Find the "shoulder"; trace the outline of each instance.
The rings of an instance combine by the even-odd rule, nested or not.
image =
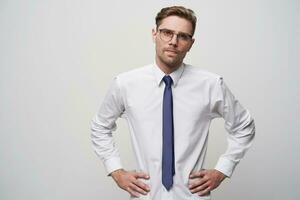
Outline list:
[[[151,64],[147,64],[149,65],[146,65],[132,69],[128,71],[122,72],[115,76],[116,80],[117,79],[120,85],[121,84],[136,83],[140,80],[145,80],[145,79],[150,77],[151,78],[153,74],[152,67],[154,66]]]
[[[211,83],[217,83],[215,82],[223,79],[222,75],[216,73],[208,70],[201,67],[188,64],[187,65],[186,63],[184,72],[186,76],[196,80],[203,80],[208,81]]]

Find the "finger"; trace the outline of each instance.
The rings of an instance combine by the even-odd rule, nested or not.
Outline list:
[[[192,181],[194,182],[190,181],[189,186],[189,188],[190,190],[200,186],[204,184],[209,180],[205,178],[201,178],[201,179],[196,180],[198,181]]]
[[[132,174],[136,174],[137,172],[135,169],[127,172],[130,172]]]
[[[205,175],[206,174],[206,170],[204,169],[199,170],[201,171],[192,172],[189,177],[190,178],[201,177]]]
[[[149,175],[143,172],[135,172],[134,174],[135,178],[139,178],[148,179],[150,178]]]
[[[199,172],[199,176],[205,176],[203,175],[207,174],[208,170],[204,169],[201,169]]]
[[[136,198],[140,197],[139,193],[135,192],[134,190],[129,187],[127,187],[126,190],[130,193],[131,197],[138,197]]]
[[[131,185],[130,183],[130,188],[134,191],[144,195],[148,194],[147,193],[147,192],[138,186],[133,183]]]
[[[206,189],[199,192],[197,194],[200,196],[208,195],[210,192],[210,187],[207,187]]]
[[[194,189],[189,190],[193,193],[195,193],[203,191],[209,187],[209,185],[210,187],[209,182],[205,182],[205,183],[201,185],[197,185],[199,186],[192,188]]]
[[[191,172],[189,176],[190,178],[198,176],[199,172],[200,171],[194,171],[192,172]]]
[[[141,181],[137,180],[136,179],[133,183],[144,190],[144,191],[149,192],[150,191],[150,187],[146,184]]]

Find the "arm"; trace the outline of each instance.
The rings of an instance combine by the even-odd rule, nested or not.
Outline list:
[[[115,77],[110,85],[109,89],[98,111],[92,120],[91,125],[91,129],[92,133],[91,136],[92,141],[92,145],[95,152],[101,159],[104,165],[108,175],[111,175],[111,172],[122,168],[119,152],[117,148],[113,139],[112,132],[117,129],[116,121],[121,115],[125,111],[123,102],[121,96],[120,89],[118,83],[118,79],[119,78]]]
[[[212,105],[212,118],[219,117],[223,117],[225,121],[224,127],[228,133],[228,145],[227,149],[225,153],[221,155],[215,167],[215,169],[221,172],[230,178],[236,166],[244,156],[246,152],[252,144],[255,134],[255,125],[254,120],[251,116],[248,110],[244,108],[234,96],[229,89],[225,83],[222,77],[219,77],[213,93],[213,99],[214,103]]]
[[[91,125],[92,135],[91,133],[92,143],[95,152],[100,158],[104,164],[105,168],[109,177],[110,175],[118,185],[121,188],[128,192],[131,196],[135,197],[139,197],[139,194],[143,194],[146,195],[150,190],[149,186],[142,182],[139,178],[149,179],[149,175],[145,173],[141,172],[129,171],[124,170],[121,163],[119,152],[117,148],[113,139],[112,132],[117,129],[116,120],[124,113],[125,109],[124,102],[122,98],[121,92],[118,81],[118,77],[115,77],[108,91],[100,108],[97,113],[92,120]]]
[[[212,190],[218,187],[223,180],[227,177],[231,177],[235,167],[243,157],[248,148],[250,147],[253,141],[255,133],[255,127],[253,118],[250,116],[249,111],[242,107],[242,106],[234,96],[223,81],[222,77],[219,77],[211,93],[211,115],[212,119],[218,117],[223,117],[225,121],[225,128],[228,133],[228,146],[226,152],[222,155],[220,157],[214,169],[208,170],[200,170],[200,171],[191,173],[190,178],[191,178],[189,188],[193,194],[197,192],[200,196],[208,194]]]

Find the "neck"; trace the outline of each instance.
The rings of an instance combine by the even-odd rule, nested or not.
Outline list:
[[[178,69],[182,64],[182,62],[178,64],[174,65],[171,66],[164,63],[160,61],[161,60],[156,57],[155,60],[158,67],[166,74],[170,74]]]

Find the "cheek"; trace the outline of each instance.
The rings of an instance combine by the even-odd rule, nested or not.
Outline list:
[[[162,44],[158,42],[156,42],[156,51],[160,53],[162,53],[162,48],[163,50],[162,45]]]
[[[186,54],[188,52],[189,48],[190,47],[183,47],[185,48],[180,49],[181,54]]]

